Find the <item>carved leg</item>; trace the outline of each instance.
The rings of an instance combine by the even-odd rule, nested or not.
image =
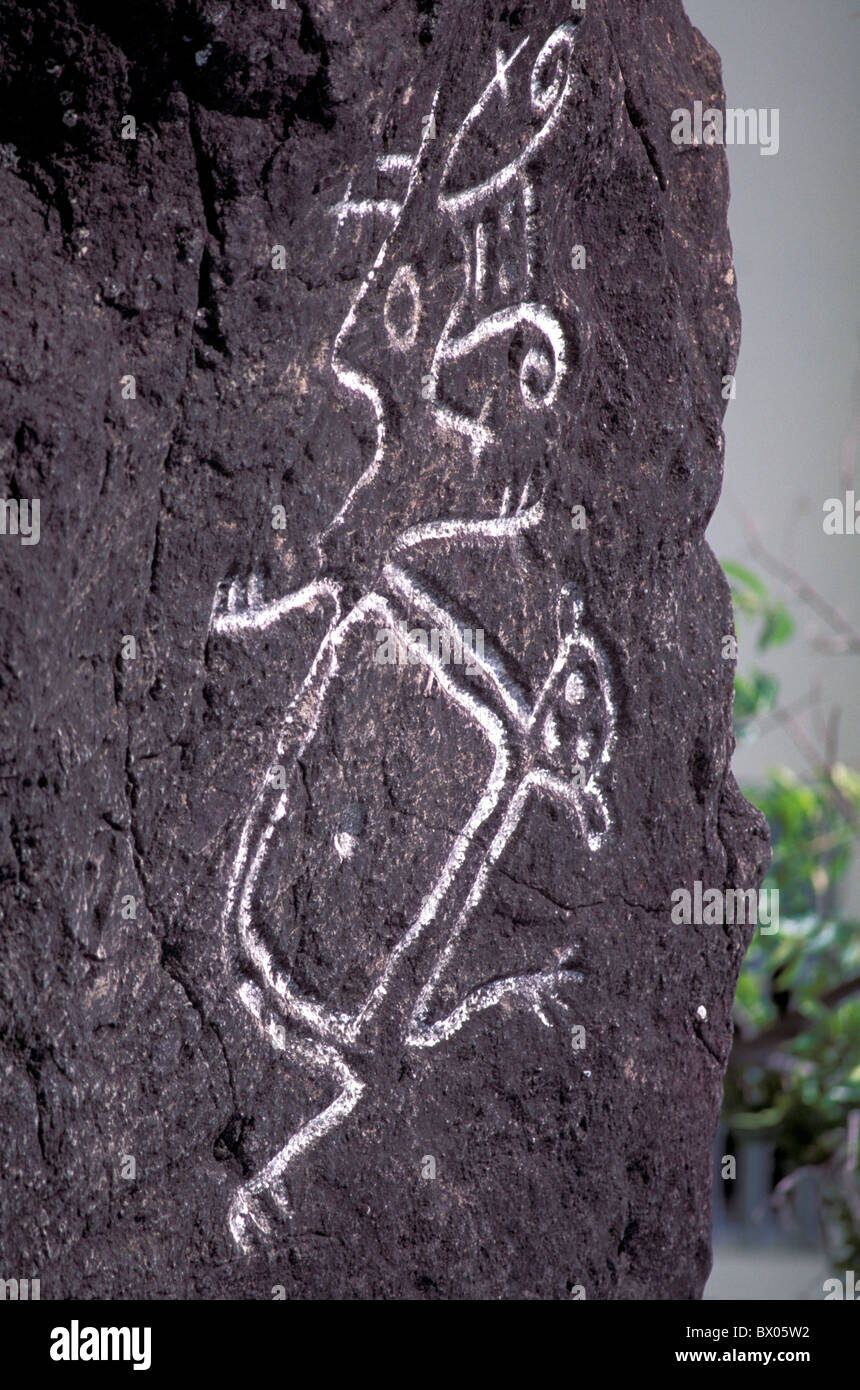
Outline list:
[[[292,1215],[289,1199],[283,1185],[283,1180],[290,1166],[351,1113],[366,1087],[334,1048],[301,1039],[288,1039],[282,1049],[298,1061],[303,1061],[329,1077],[334,1076],[341,1084],[341,1090],[329,1105],[299,1128],[258,1174],[237,1190],[230,1207],[228,1224],[235,1243],[248,1255],[253,1247],[254,1229],[264,1236],[270,1235],[272,1229],[266,1210],[266,1197],[281,1214]]]

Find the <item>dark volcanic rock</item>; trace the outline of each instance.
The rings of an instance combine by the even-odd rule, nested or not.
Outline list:
[[[125,4],[56,0],[36,8],[9,0],[0,13],[3,496],[40,501],[39,544],[1,535],[2,613],[2,1277],[40,1277],[42,1297],[336,1297],[595,1299],[697,1298],[708,1271],[710,1157],[746,928],[674,924],[673,889],[755,885],[767,854],[763,828],[731,780],[729,593],[702,535],[721,489],[723,378],[736,363],[739,323],[726,221],[727,175],[721,150],[671,144],[671,111],[721,101],[719,61],[673,0],[589,0],[584,19],[563,0],[299,0]]]

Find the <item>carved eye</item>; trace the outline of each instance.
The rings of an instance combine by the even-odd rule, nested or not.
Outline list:
[[[383,307],[383,320],[392,346],[407,354],[414,345],[417,337],[422,311],[422,300],[417,278],[411,266],[401,265],[391,281]]]
[[[574,672],[568,676],[565,686],[564,693],[564,699],[568,705],[574,706],[580,703],[585,695],[585,685],[580,673]]]

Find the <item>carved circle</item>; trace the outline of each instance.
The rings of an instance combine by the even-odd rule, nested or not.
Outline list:
[[[410,266],[402,265],[392,279],[386,297],[383,309],[383,320],[391,345],[404,353],[411,350],[416,341],[422,309],[421,295],[416,275]],[[392,304],[405,288],[412,300],[410,322],[405,332],[399,331],[392,318]]]
[[[535,60],[530,79],[530,97],[533,109],[541,115],[547,115],[558,104],[564,93],[564,89],[569,73],[569,61],[574,39],[573,30],[566,26],[562,26],[551,35]]]

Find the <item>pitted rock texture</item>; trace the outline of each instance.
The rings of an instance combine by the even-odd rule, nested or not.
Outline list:
[[[0,317],[3,496],[41,501],[38,545],[2,535],[1,1106],[0,1277],[39,1277],[43,1298],[318,1298],[693,1299],[709,1272],[711,1151],[746,928],[675,925],[669,912],[676,887],[755,887],[767,861],[766,831],[730,776],[732,665],[721,657],[732,623],[728,589],[703,536],[722,484],[722,379],[735,368],[739,333],[722,151],[671,143],[672,110],[722,102],[719,60],[674,0],[589,0],[583,16],[563,0],[284,0],[160,0],[149,5],[9,0],[0,13]],[[444,642],[468,629],[470,646],[446,659]]]

